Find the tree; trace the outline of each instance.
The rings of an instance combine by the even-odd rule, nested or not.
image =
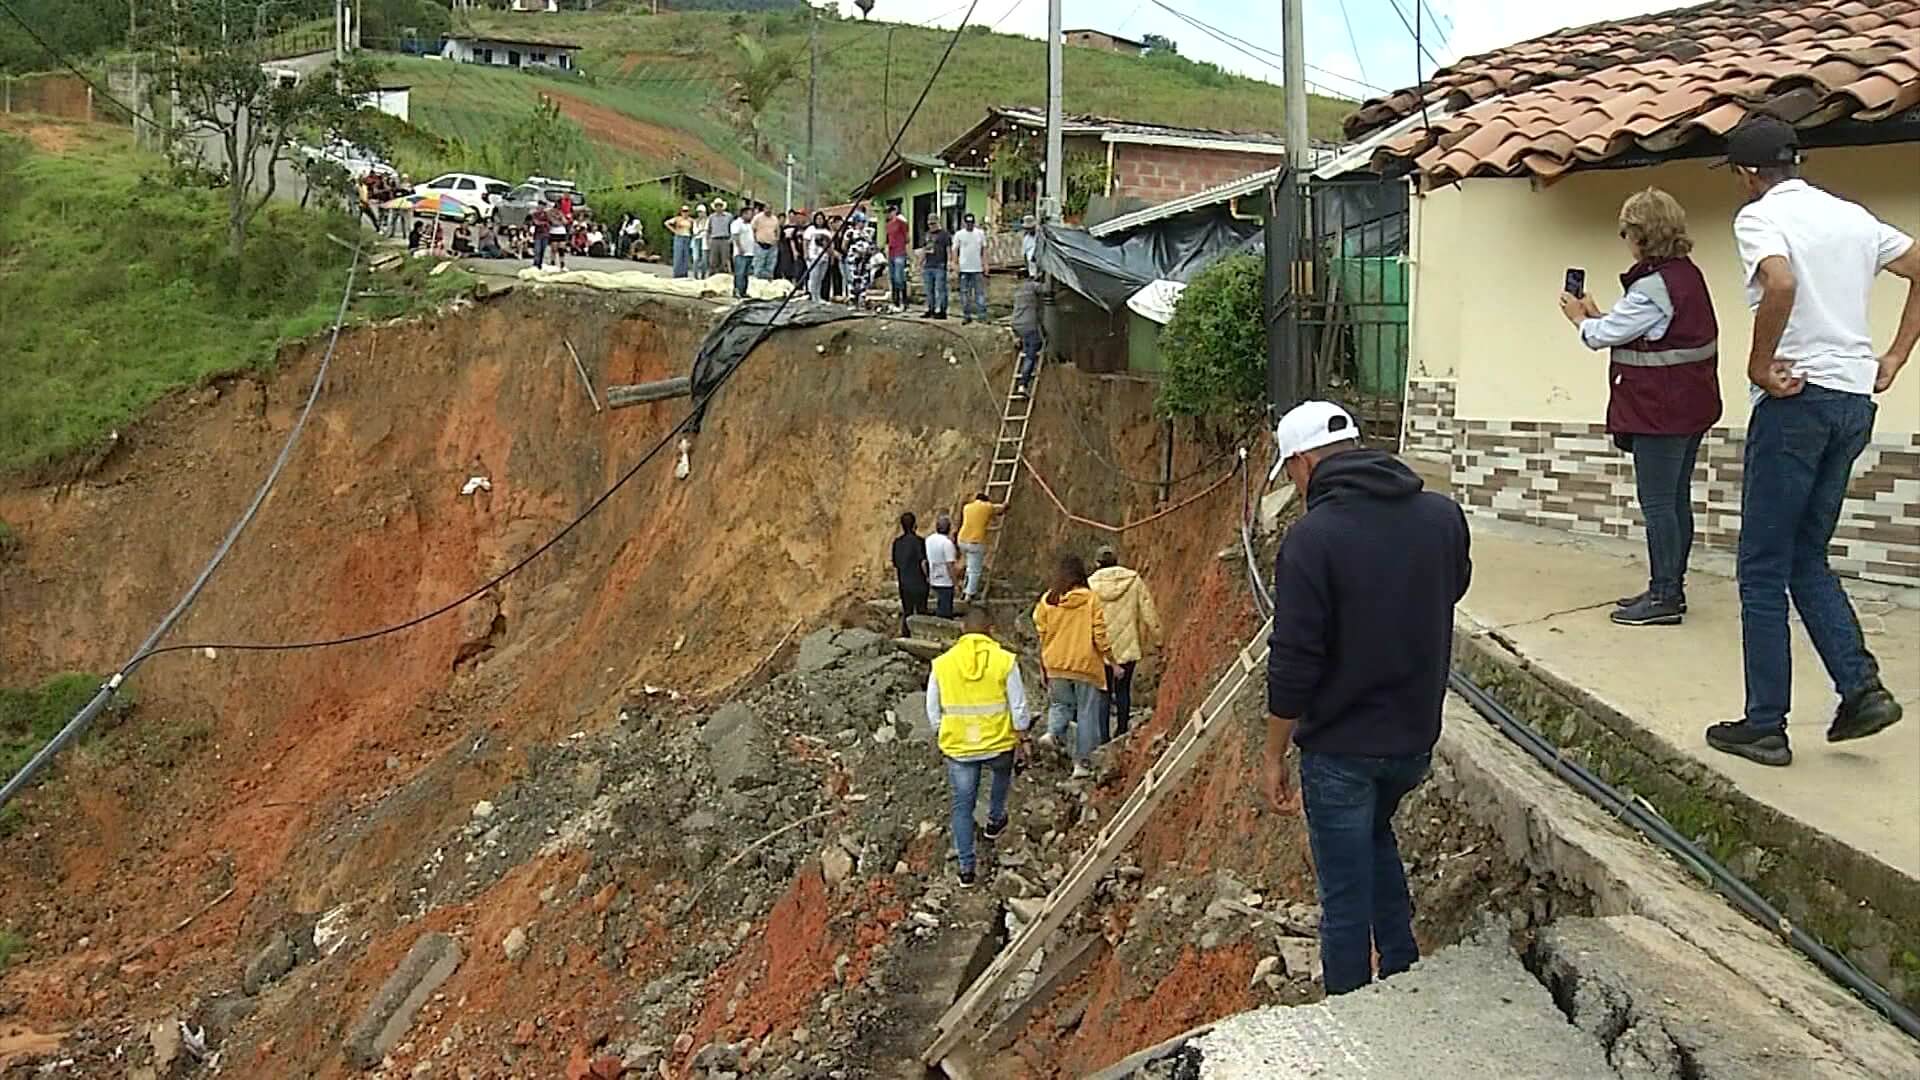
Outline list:
[[[1159,398],[1159,408],[1169,416],[1238,420],[1258,413],[1264,405],[1267,344],[1263,299],[1264,269],[1261,259],[1252,255],[1236,255],[1223,258],[1194,277],[1182,292],[1172,318],[1159,338],[1167,370]]]
[[[1176,42],[1163,35],[1153,33],[1143,34],[1142,43],[1146,51],[1156,53],[1178,54],[1179,50]]]
[[[318,142],[337,137],[379,149],[376,126],[361,117],[361,102],[376,86],[376,67],[357,57],[323,70],[293,76],[276,71],[264,60],[259,29],[272,26],[282,5],[269,0],[178,0],[157,8],[151,47],[157,58],[157,83],[177,88],[180,109],[172,119],[187,156],[202,158],[224,176],[228,200],[227,239],[232,256],[243,253],[249,224],[276,193],[293,136]]]
[[[759,154],[765,143],[761,125],[764,111],[776,93],[797,75],[797,53],[785,50],[770,50],[760,40],[746,33],[737,33],[733,39],[740,53],[733,95],[740,114],[739,124],[749,139],[751,152]]]

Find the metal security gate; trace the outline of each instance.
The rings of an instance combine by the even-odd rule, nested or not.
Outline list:
[[[1374,178],[1296,181],[1286,176],[1270,190],[1267,244],[1269,375],[1270,404],[1279,411],[1308,398],[1335,400],[1354,412],[1369,440],[1384,446],[1396,446],[1405,392],[1409,343],[1408,191],[1404,184]]]

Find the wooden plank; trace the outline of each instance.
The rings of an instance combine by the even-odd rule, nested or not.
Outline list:
[[[683,376],[642,384],[609,386],[607,393],[607,404],[609,408],[619,408],[651,402],[689,396],[692,392],[690,377]]]
[[[979,1048],[984,1055],[993,1056],[1010,1046],[1032,1018],[1033,1013],[1052,1000],[1059,990],[1072,983],[1092,965],[1102,939],[1098,934],[1088,934],[1057,949],[1041,972],[1028,996],[982,1038]]]
[[[1166,793],[1175,789],[1201,755],[1219,728],[1218,721],[1264,661],[1271,624],[1269,619],[1219,682],[1136,788],[1046,900],[1036,918],[1001,953],[938,1022],[935,1039],[922,1055],[927,1065],[936,1065],[969,1034],[978,1016],[1004,992],[1007,983],[1094,889]]]

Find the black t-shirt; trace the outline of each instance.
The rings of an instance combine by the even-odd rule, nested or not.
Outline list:
[[[928,589],[929,585],[923,566],[925,555],[925,539],[919,535],[902,533],[893,541],[891,558],[898,575],[900,585],[904,588],[915,589]]]
[[[926,263],[928,267],[938,270],[947,270],[949,265],[949,255],[952,241],[950,233],[943,229],[930,234],[928,243],[929,253]]]

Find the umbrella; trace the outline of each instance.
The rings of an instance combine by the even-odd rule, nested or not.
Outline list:
[[[410,211],[417,214],[430,214],[438,216],[463,217],[475,209],[474,205],[453,195],[441,192],[431,192],[424,194],[407,194],[386,203],[384,208]]]

